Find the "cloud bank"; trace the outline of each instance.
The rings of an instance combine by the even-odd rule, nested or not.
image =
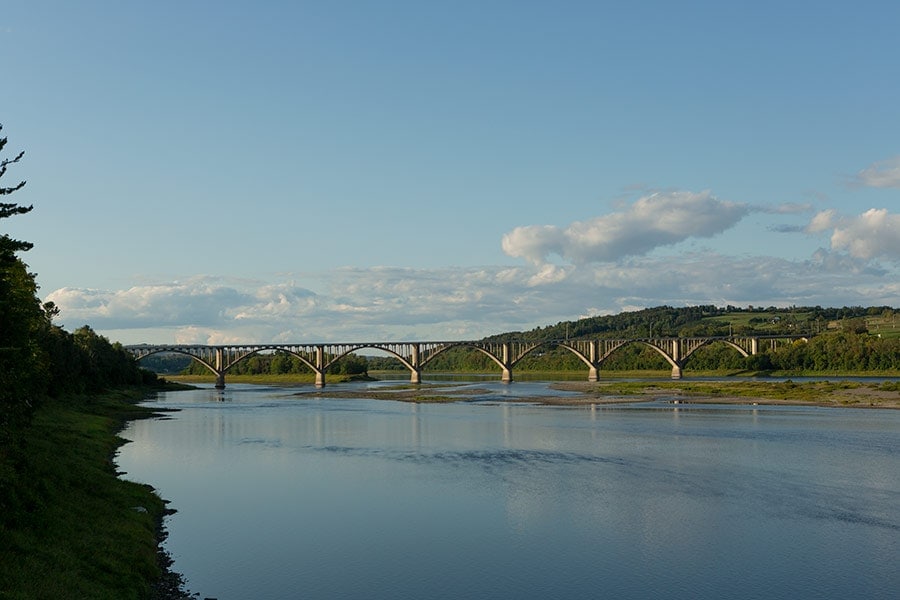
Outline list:
[[[401,268],[345,269],[320,275],[324,288],[315,292],[288,281],[276,283],[237,281],[202,276],[176,284],[133,287],[127,290],[61,289],[47,296],[61,308],[60,321],[69,329],[88,323],[112,339],[128,343],[292,343],[478,339],[490,334],[525,330],[566,320],[666,304],[678,306],[704,304],[745,306],[834,305],[893,305],[900,296],[900,277],[842,252],[823,249],[804,261],[790,261],[774,257],[733,257],[706,252],[669,258],[637,257],[620,262],[565,269],[532,265],[423,270]],[[177,300],[162,292],[170,288]]]
[[[620,210],[561,228],[548,225],[518,227],[502,238],[508,255],[528,260],[524,265],[429,269],[395,267],[347,268],[316,274],[286,274],[277,281],[250,281],[203,275],[176,282],[141,285],[122,290],[62,288],[46,296],[61,309],[60,320],[69,330],[86,323],[122,343],[300,343],[479,339],[492,334],[529,329],[565,320],[662,305],[892,305],[900,298],[900,216],[885,209],[869,209],[858,215],[842,215],[831,209],[813,214],[807,224],[772,227],[785,235],[821,237],[829,246],[816,249],[805,261],[768,256],[731,256],[713,251],[653,254],[652,250],[694,238],[712,237],[738,224],[749,212],[788,217],[810,211],[809,205],[789,203],[771,207],[721,201],[708,192],[667,192],[642,197]],[[571,263],[562,266],[547,261],[554,254]]]
[[[502,238],[502,248],[508,256],[525,258],[534,264],[543,264],[553,254],[573,264],[582,264],[612,261],[626,257],[644,255],[659,247],[673,245],[691,238],[710,238],[732,227],[751,211],[750,205],[718,200],[708,191],[700,192],[677,191],[654,194],[640,198],[625,210],[598,217],[561,228],[550,225],[517,227]]]

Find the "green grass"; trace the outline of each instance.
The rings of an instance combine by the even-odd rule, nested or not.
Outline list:
[[[694,382],[683,380],[648,383],[639,381],[610,381],[598,383],[598,391],[610,395],[631,395],[670,391],[684,396],[757,398],[762,399],[796,402],[819,402],[860,403],[865,397],[858,394],[847,394],[846,392],[863,392],[868,391],[893,393],[900,392],[900,382],[869,383],[850,381],[821,381],[797,383],[790,381],[742,381],[738,379],[725,382],[702,381]],[[896,404],[898,396],[894,395],[892,404]],[[884,399],[876,402],[882,405]]]
[[[112,458],[121,441],[115,434],[125,420],[149,414],[120,396],[107,396],[102,399],[55,401],[39,409],[32,426],[12,443],[0,450],[0,599],[53,599],[80,598],[125,600],[151,597],[151,582],[161,575],[157,551],[158,527],[165,510],[164,502],[147,486],[118,479]]]

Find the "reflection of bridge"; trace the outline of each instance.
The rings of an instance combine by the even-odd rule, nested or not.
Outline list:
[[[225,388],[225,374],[238,363],[256,354],[274,351],[286,352],[294,356],[315,372],[315,384],[319,387],[325,386],[325,373],[341,358],[358,350],[373,349],[382,351],[395,357],[411,371],[411,383],[421,383],[422,369],[438,355],[452,348],[469,348],[482,352],[495,362],[502,370],[501,381],[512,382],[512,368],[528,354],[539,349],[565,348],[575,354],[589,368],[588,381],[597,381],[601,365],[617,350],[632,343],[648,346],[660,354],[672,367],[672,379],[681,379],[684,364],[691,355],[702,347],[715,342],[721,342],[731,347],[745,357],[757,354],[761,343],[768,343],[773,350],[779,341],[807,340],[805,335],[775,335],[771,336],[716,336],[685,338],[645,338],[580,340],[508,341],[392,342],[313,344],[161,345],[134,345],[125,347],[139,360],[155,353],[178,353],[188,355],[202,364],[216,376],[216,388]]]

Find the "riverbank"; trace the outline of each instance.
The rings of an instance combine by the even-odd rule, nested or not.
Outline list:
[[[852,381],[815,381],[798,383],[791,381],[708,381],[692,382],[680,380],[667,382],[561,382],[550,385],[555,389],[579,393],[578,402],[622,402],[646,400],[666,400],[679,403],[787,405],[868,408],[900,408],[900,382],[890,381],[875,383]],[[560,403],[566,403],[567,398],[562,398]]]
[[[0,451],[0,597],[27,599],[49,598],[136,599],[147,598],[165,600],[190,598],[179,575],[168,570],[172,562],[160,546],[165,534],[161,524],[169,509],[151,486],[121,479],[114,463],[115,451],[125,441],[117,435],[126,421],[157,416],[157,412],[135,405],[146,393],[142,390],[129,390],[96,397],[81,397],[50,401],[37,410],[32,426],[10,438],[10,443]]]
[[[791,381],[708,381],[690,382],[679,381],[607,381],[601,382],[559,381],[550,383],[549,389],[574,393],[569,395],[528,396],[527,401],[557,405],[612,404],[663,400],[679,403],[795,405],[870,408],[900,408],[900,382],[892,381],[873,383],[850,381],[820,381],[796,383]],[[469,397],[489,395],[490,390],[448,382],[413,385],[409,384],[359,390],[306,390],[296,393],[300,396],[366,398],[422,403],[456,402]],[[511,395],[504,395],[503,399],[510,399]]]

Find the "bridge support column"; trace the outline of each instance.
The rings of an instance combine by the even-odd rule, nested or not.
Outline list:
[[[754,337],[750,339],[751,349],[751,355],[755,355],[758,354],[758,346],[759,342],[758,338]]]
[[[501,381],[504,383],[511,383],[513,380],[512,369],[510,363],[511,348],[509,342],[504,342],[502,345],[502,363],[503,361]]]
[[[599,371],[597,367],[591,366],[589,370],[588,381],[591,382],[595,382],[599,381]]]
[[[410,364],[412,365],[411,372],[410,383],[415,384],[421,384],[420,347],[418,343],[414,343],[411,347]]]
[[[315,387],[321,388],[325,386],[324,357],[324,346],[317,346],[315,354],[316,356],[316,366],[315,371],[316,375],[315,380]]]
[[[225,375],[223,367],[224,363],[224,348],[219,347],[215,349],[215,366],[216,376],[215,389],[225,389]]]
[[[682,378],[682,372],[680,350],[681,349],[680,340],[676,338],[672,340],[671,351],[673,362],[673,366],[671,376],[673,380]]]

